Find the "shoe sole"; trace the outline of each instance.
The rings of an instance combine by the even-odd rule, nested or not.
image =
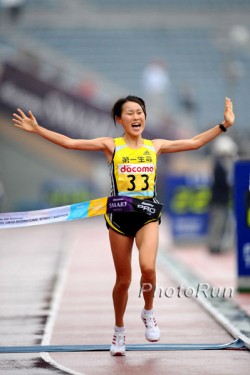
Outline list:
[[[110,355],[113,356],[125,356],[125,352],[110,352]]]
[[[149,342],[158,342],[160,339],[155,340],[145,339]]]

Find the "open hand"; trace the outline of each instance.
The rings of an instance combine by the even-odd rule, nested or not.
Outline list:
[[[226,97],[225,101],[224,118],[224,124],[227,128],[233,125],[235,118],[235,116],[233,110],[233,106],[232,101],[228,98]]]
[[[29,117],[25,115],[25,114],[21,109],[17,109],[18,113],[19,114],[15,113],[13,115],[13,122],[14,126],[18,127],[29,132],[36,132],[37,127],[38,129],[38,124],[36,119],[33,115],[31,111],[27,112],[29,113]]]

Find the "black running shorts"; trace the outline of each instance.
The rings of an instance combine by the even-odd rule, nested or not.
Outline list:
[[[115,231],[125,236],[134,237],[139,229],[140,229],[145,225],[149,223],[158,221],[160,225],[161,218],[160,220],[161,215],[159,213],[158,217],[152,217],[145,213],[139,213],[131,212],[127,213],[125,212],[123,213],[114,213],[105,215],[106,225],[108,229],[111,228]]]

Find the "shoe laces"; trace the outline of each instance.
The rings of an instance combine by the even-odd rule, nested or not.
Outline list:
[[[125,334],[121,332],[115,332],[113,336],[113,344],[120,346],[126,345],[125,344]]]
[[[144,322],[147,328],[153,328],[157,326],[156,320],[153,314],[145,314],[143,317]]]

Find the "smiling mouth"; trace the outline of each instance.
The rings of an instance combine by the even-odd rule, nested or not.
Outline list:
[[[133,129],[134,128],[138,128],[141,127],[141,124],[132,124]]]

